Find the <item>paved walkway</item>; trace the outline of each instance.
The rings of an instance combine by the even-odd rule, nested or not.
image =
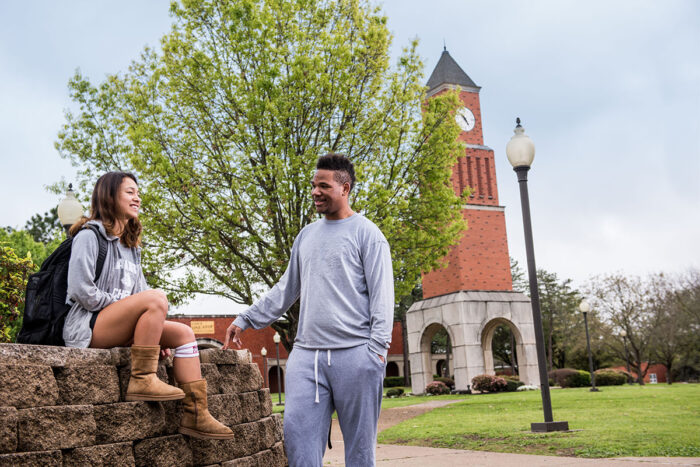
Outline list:
[[[378,467],[401,466],[442,467],[460,466],[489,467],[560,467],[576,466],[623,467],[642,466],[646,467],[663,466],[700,466],[700,458],[633,458],[591,459],[502,453],[396,445],[386,445],[378,444],[376,458]],[[437,400],[417,405],[382,410],[379,422],[379,431],[439,407],[460,401],[457,400]],[[334,420],[331,436],[333,449],[327,450],[324,459],[324,466],[344,466],[344,445],[338,423]]]

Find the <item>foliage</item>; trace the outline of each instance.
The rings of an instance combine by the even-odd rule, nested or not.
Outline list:
[[[590,373],[583,370],[577,370],[569,368],[565,368],[552,371],[549,374],[549,378],[554,380],[557,385],[563,388],[583,387],[591,385]]]
[[[398,387],[403,386],[404,382],[404,377],[400,376],[389,376],[384,378],[383,385],[384,387],[389,388]]]
[[[590,392],[588,388],[552,391],[552,402],[555,419],[567,419],[572,432],[531,433],[529,423],[542,417],[541,394],[537,391],[492,394],[488,397],[466,397],[463,401],[437,409],[381,432],[378,442],[385,444],[405,444],[458,449],[556,456],[562,456],[562,461],[572,456],[601,458],[612,457],[700,456],[700,413],[697,409],[697,402],[700,398],[700,384],[669,385],[613,386],[599,392]],[[424,397],[407,397],[399,399],[384,400],[384,407],[422,402],[431,399]]]
[[[595,380],[596,386],[607,386],[622,385],[626,383],[628,378],[627,374],[623,372],[612,369],[603,369],[595,371]]]
[[[25,225],[25,230],[31,235],[35,242],[46,244],[52,243],[55,240],[62,237],[62,227],[58,218],[57,207],[53,207],[52,209],[42,215],[38,214],[33,215]]]
[[[637,383],[644,384],[643,379],[652,363],[660,362],[670,369],[669,374],[674,375],[674,365],[700,361],[700,345],[696,337],[700,324],[700,271],[691,270],[686,273],[677,275],[655,274],[644,277],[613,274],[595,277],[587,286],[592,307],[598,312],[608,329],[605,340],[610,348],[622,362],[628,359],[631,372],[637,375]]]
[[[492,348],[495,366],[510,367],[516,373],[518,372],[517,355],[514,350],[515,346],[515,340],[512,332],[509,326],[505,325],[498,325],[494,331],[492,342]]]
[[[117,168],[136,171],[142,187],[145,244],[144,266],[150,285],[165,289],[176,302],[197,293],[222,295],[238,303],[249,304],[278,281],[285,270],[294,240],[301,229],[316,218],[308,190],[317,157],[328,152],[347,153],[356,165],[358,183],[352,194],[352,207],[377,224],[391,244],[397,297],[409,294],[423,272],[437,267],[466,226],[461,214],[462,197],[455,194],[449,181],[452,167],[463,145],[456,139],[460,131],[451,115],[460,102],[455,91],[424,101],[423,65],[417,54],[417,40],[404,49],[393,67],[389,58],[390,35],[383,15],[366,0],[312,0],[280,1],[188,0],[170,7],[175,23],[161,41],[161,50],[146,49],[125,74],[111,76],[96,86],[78,72],[69,82],[70,94],[79,111],[66,113],[66,122],[56,142],[61,155],[79,168],[81,190],[87,191],[100,173]],[[272,326],[281,334],[287,350],[294,340],[299,311],[298,303]]]
[[[505,390],[507,386],[507,383],[505,379],[501,377],[490,375],[484,374],[475,376],[472,380],[472,389],[477,390],[481,392],[499,392]]]
[[[22,230],[13,230],[9,232],[5,229],[0,229],[0,243],[8,246],[13,249],[16,255],[21,258],[29,256],[37,269],[43,262],[58,246],[65,237],[62,235],[57,237],[47,244],[35,241],[29,232]]]
[[[443,382],[439,381],[433,381],[426,386],[425,390],[426,394],[436,395],[440,395],[449,394],[450,390]]]
[[[453,378],[449,377],[433,377],[434,381],[439,381],[443,383],[450,389],[454,389],[455,387],[455,383]]]
[[[398,397],[403,396],[404,392],[403,388],[399,387],[395,387],[391,389],[390,389],[386,392],[386,396],[389,397]]]
[[[504,377],[504,379],[506,383],[505,391],[510,392],[518,390],[518,388],[524,385],[525,383],[521,381],[516,378],[508,377]]]
[[[16,254],[15,250],[6,244],[0,243],[0,343],[14,342],[16,335],[21,327],[26,285],[29,274],[35,271],[36,267],[29,254],[23,257]]]

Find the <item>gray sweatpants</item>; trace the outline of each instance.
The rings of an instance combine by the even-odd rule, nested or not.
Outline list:
[[[327,440],[332,413],[336,410],[345,445],[345,466],[350,467],[375,466],[377,426],[381,405],[383,380],[385,372],[385,364],[366,344],[351,348],[331,350],[311,350],[294,347],[288,359],[285,386],[284,441],[290,467],[308,467],[321,466]]]

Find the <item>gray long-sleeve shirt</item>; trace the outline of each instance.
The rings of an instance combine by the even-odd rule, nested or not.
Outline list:
[[[96,235],[87,229],[79,232],[73,240],[68,270],[66,303],[72,305],[64,323],[63,338],[67,347],[88,347],[93,336],[89,325],[91,316],[109,305],[121,299],[147,289],[147,285],[140,264],[140,248],[131,248],[123,245],[117,237],[107,235],[101,221],[93,220],[88,223],[98,226],[100,233],[107,241],[107,251],[101,276],[95,284],[96,265],[99,247]]]
[[[393,324],[394,292],[391,256],[388,242],[377,226],[361,215],[355,214],[347,218],[335,221],[322,219],[304,227],[295,240],[287,269],[281,279],[269,292],[235,319],[234,324],[244,330],[250,327],[257,329],[265,327],[280,317],[300,297],[300,318],[294,345],[309,349],[331,349],[348,348],[367,343],[374,352],[386,356],[390,344]]]

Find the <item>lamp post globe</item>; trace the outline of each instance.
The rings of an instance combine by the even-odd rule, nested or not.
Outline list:
[[[83,215],[84,211],[82,206],[75,196],[75,194],[72,188],[72,184],[70,183],[65,197],[59,203],[57,207],[57,213],[61,224],[64,228],[67,235],[71,226],[79,220]]]
[[[281,397],[282,387],[281,372],[280,368],[279,349],[279,345],[281,341],[281,338],[278,332],[275,332],[273,338],[276,348],[277,372],[277,378],[278,400],[278,405],[282,405]]]
[[[527,174],[534,159],[535,151],[535,146],[531,139],[525,134],[518,117],[513,136],[506,146],[506,154],[517,175],[519,184],[527,260],[532,310],[542,402],[544,417],[544,423],[531,423],[531,431],[536,432],[568,431],[568,421],[553,421],[549,382],[545,355],[544,336],[541,316],[532,231],[529,197],[527,185]]]
[[[579,310],[583,313],[586,335],[587,343],[587,347],[589,362],[590,375],[591,381],[591,392],[599,392],[595,385],[595,374],[593,364],[592,354],[590,344],[590,340],[587,321],[587,316],[591,309],[590,305],[585,298],[579,303]]]
[[[515,169],[519,167],[531,167],[535,154],[535,146],[533,141],[524,133],[524,129],[520,123],[520,119],[516,117],[516,126],[514,130],[514,134],[506,146],[506,154],[511,164]]]
[[[269,387],[268,385],[267,364],[267,350],[264,346],[261,350],[261,355],[263,359],[263,365],[264,369],[263,373],[264,377],[264,387]]]

